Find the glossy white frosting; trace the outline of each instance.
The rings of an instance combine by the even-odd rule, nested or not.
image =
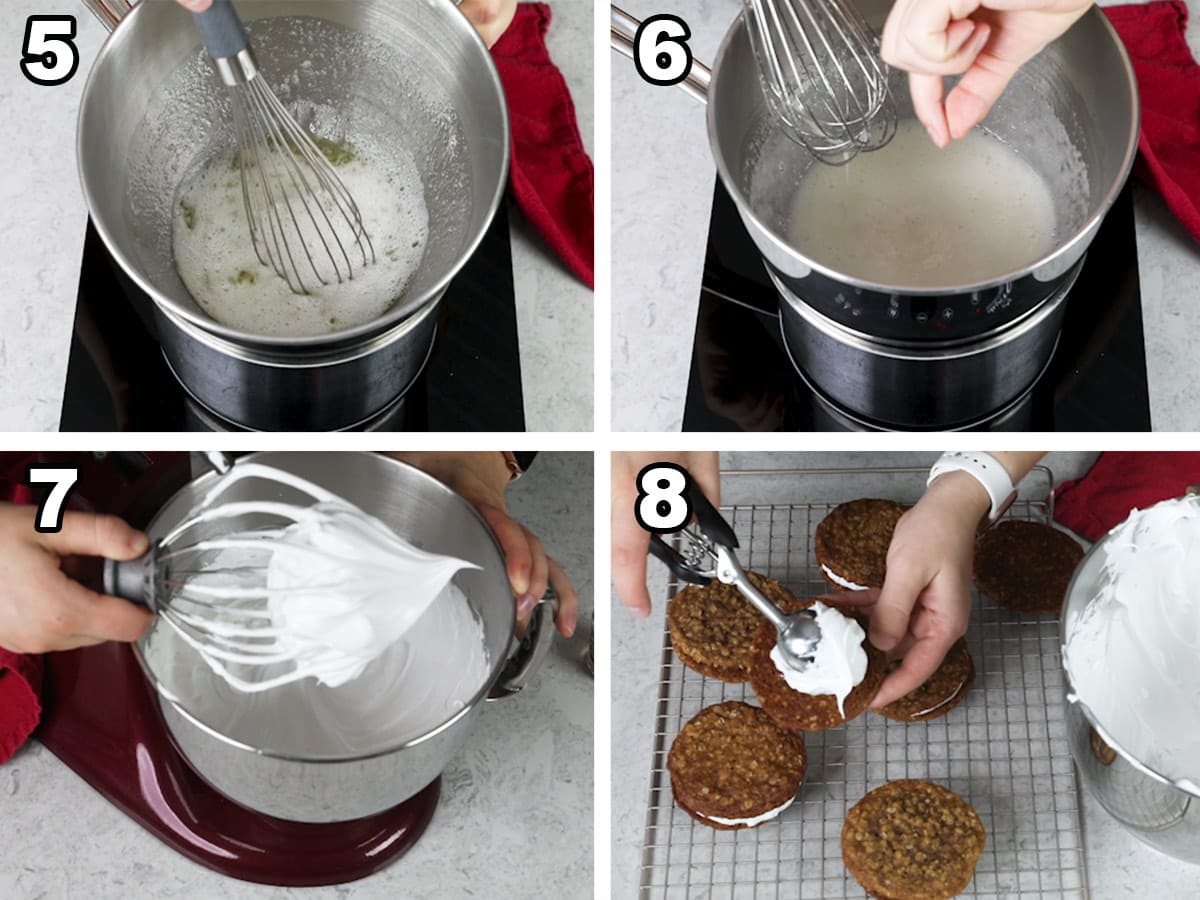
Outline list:
[[[786,663],[777,646],[772,648],[769,657],[793,690],[812,695],[832,694],[836,697],[840,714],[844,715],[844,699],[864,679],[867,667],[867,655],[862,645],[866,635],[858,622],[817,600],[810,608],[816,613],[816,623],[820,630],[820,637],[813,660],[802,671],[794,669]]]
[[[1068,699],[1085,704],[1105,732],[1135,759],[1169,779],[1196,787],[1200,776],[1200,500],[1184,498],[1164,502],[1134,513],[1108,535],[1100,551],[1103,559],[1098,592],[1082,613],[1068,618],[1064,659],[1075,692]]]
[[[867,586],[860,585],[843,578],[835,573],[827,566],[822,563],[821,569],[829,579],[840,586],[852,591],[867,590]]]
[[[778,816],[794,803],[795,797],[793,796],[782,805],[757,816],[746,818],[726,818],[715,816],[711,816],[700,813],[703,818],[724,825],[744,825],[748,827],[754,827]]]

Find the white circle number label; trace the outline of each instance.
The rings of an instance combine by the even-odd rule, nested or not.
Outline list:
[[[636,31],[634,42],[634,61],[637,72],[646,81],[657,86],[668,86],[677,84],[687,78],[692,67],[693,55],[686,42],[691,36],[690,30],[684,21],[677,16],[666,14],[658,14],[645,19]]]
[[[685,493],[688,482],[686,471],[682,467],[669,463],[654,463],[643,468],[637,478],[638,497],[635,506],[635,516],[638,523],[644,530],[659,534],[680,531],[692,518],[691,504]]]

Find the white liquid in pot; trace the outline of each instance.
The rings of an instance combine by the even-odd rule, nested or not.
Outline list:
[[[327,255],[308,225],[302,223],[307,245],[329,285],[320,285],[298,247],[295,258],[309,295],[296,295],[271,267],[260,262],[252,244],[245,211],[239,169],[231,152],[211,159],[182,188],[175,207],[172,231],[174,260],[179,275],[199,306],[220,323],[254,334],[277,337],[319,336],[368,323],[385,313],[403,293],[422,260],[428,233],[428,216],[421,179],[412,158],[400,148],[391,148],[384,159],[352,145],[338,145],[335,170],[356,202],[375,250],[375,263],[366,265],[341,214],[329,216],[349,255],[354,278],[338,283]],[[296,206],[301,223],[308,222],[302,206]]]
[[[902,120],[893,140],[881,150],[860,154],[844,167],[814,164],[801,180],[792,201],[789,235],[792,245],[817,262],[857,279],[902,287],[925,288],[984,282],[1035,262],[1056,245],[1054,199],[1048,184],[1025,160],[999,141],[978,130],[944,150],[936,148],[918,121]]]

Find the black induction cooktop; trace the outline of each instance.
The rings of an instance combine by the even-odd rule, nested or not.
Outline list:
[[[876,426],[841,409],[808,385],[793,366],[780,334],[777,295],[731,198],[718,180],[716,187],[683,422],[684,431],[805,431],[872,430]],[[1131,186],[1126,185],[1095,237],[1078,280],[1069,295],[1061,339],[1048,368],[1029,394],[975,428],[981,430],[1060,431],[1150,431],[1150,419]]]
[[[363,430],[398,431],[524,431],[525,423],[507,210],[501,207],[475,253],[450,285],[440,307],[437,339],[425,370],[401,400],[362,425]],[[149,297],[120,270],[89,221],[86,238],[60,427],[62,431],[180,431],[235,430],[233,426],[196,403],[175,379],[160,351]]]

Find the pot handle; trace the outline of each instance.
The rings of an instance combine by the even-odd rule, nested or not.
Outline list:
[[[110,33],[132,9],[134,4],[129,0],[82,0],[83,3],[104,26]]]
[[[487,697],[488,702],[517,694],[526,686],[540,666],[554,641],[555,634],[554,619],[558,612],[559,602],[552,588],[548,588],[544,597],[535,607],[527,630],[518,647],[508,660],[498,680]]]
[[[611,5],[610,43],[613,48],[631,59],[635,58],[635,41],[642,22],[615,5]],[[693,58],[687,77],[676,85],[701,103],[707,103],[708,91],[711,79],[711,69]]]

